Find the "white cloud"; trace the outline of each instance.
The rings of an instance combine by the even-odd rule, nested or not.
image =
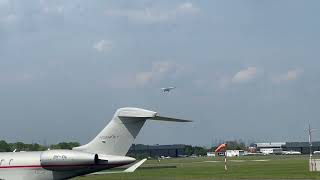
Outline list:
[[[194,13],[198,12],[199,9],[194,7],[192,3],[188,2],[178,5],[175,11],[177,11],[174,13]]]
[[[248,82],[252,80],[256,77],[257,73],[257,68],[255,67],[247,67],[249,68],[240,71],[235,74],[232,79],[232,82],[237,83],[244,83]]]
[[[62,6],[46,6],[43,8],[43,12],[46,13],[51,13],[62,14],[64,11],[64,7]]]
[[[12,25],[16,23],[19,19],[16,13],[18,12],[14,12],[12,6],[13,6],[13,2],[8,0],[0,0],[0,25]]]
[[[18,20],[18,16],[14,14],[8,14],[8,15],[1,17],[0,18],[0,23],[3,23],[9,25],[16,23]]]
[[[223,89],[229,86],[231,82],[230,77],[229,78],[227,77],[223,77],[219,79],[218,82],[219,87]]]
[[[273,76],[272,79],[273,82],[278,83],[289,81],[292,81],[297,79],[303,72],[303,70],[301,69],[292,69],[294,70],[289,70],[289,71],[283,74],[277,76]]]
[[[164,76],[168,75],[166,74],[168,73],[176,68],[175,65],[165,61],[161,61],[163,62],[154,62],[150,71],[140,72],[135,75],[135,79],[134,82],[139,86],[143,86],[150,82],[154,80],[161,80]]]
[[[41,75],[39,72],[3,72],[1,73],[0,74],[0,83],[1,85],[14,84],[21,84],[30,83],[35,80],[39,79]]]
[[[0,6],[8,6],[9,4],[9,0],[0,0]]]
[[[158,62],[153,62],[149,70],[128,74],[120,74],[110,79],[109,79],[107,83],[109,87],[116,88],[135,88],[144,87],[152,83],[156,83],[167,78],[177,78],[182,68],[182,67],[167,61],[156,61]]]
[[[93,48],[97,50],[99,52],[110,52],[112,50],[113,46],[113,45],[112,41],[106,40],[101,40],[99,41],[95,43],[94,42]]]
[[[195,6],[191,3],[187,2],[186,3],[180,4],[176,7],[174,9],[168,10],[164,10],[156,8],[133,9],[112,10],[110,10],[106,11],[106,15],[111,16],[124,17],[128,19],[128,20],[132,22],[149,24],[163,22],[173,20],[180,16],[189,14],[193,14],[197,13],[200,9],[193,7]]]
[[[135,76],[135,80],[136,84],[141,85],[145,85],[147,83],[151,81],[154,76],[155,75],[151,72],[139,72],[141,73],[137,73]]]
[[[302,70],[290,70],[292,71],[288,71],[286,75],[284,76],[286,80],[293,80],[297,79],[297,78],[302,72]]]
[[[40,7],[41,7],[43,12],[47,14],[60,14],[64,13],[65,9],[65,7],[61,2],[57,1],[43,0],[39,0]]]

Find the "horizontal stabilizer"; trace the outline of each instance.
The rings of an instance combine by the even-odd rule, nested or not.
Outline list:
[[[188,120],[173,118],[161,116],[159,116],[157,112],[152,111],[138,108],[120,108],[116,114],[116,116],[124,118],[142,118],[146,119],[163,121],[180,122],[193,122],[189,120]]]
[[[144,159],[140,161],[130,167],[125,170],[123,171],[127,173],[132,173],[133,172],[144,163],[147,159]]]
[[[101,175],[112,174],[127,173],[132,173],[146,161],[148,159],[144,159],[140,161],[131,166],[123,171],[104,171],[88,174],[89,175]]]
[[[187,120],[174,118],[167,117],[161,116],[155,116],[149,119],[154,120],[164,121],[179,122],[193,122],[191,120]]]

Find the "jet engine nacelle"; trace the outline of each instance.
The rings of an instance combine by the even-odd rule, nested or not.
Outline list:
[[[98,162],[98,155],[96,154],[70,150],[49,150],[43,152],[40,157],[40,163],[42,167],[49,170],[58,171],[71,170],[84,168],[89,166],[96,165]]]

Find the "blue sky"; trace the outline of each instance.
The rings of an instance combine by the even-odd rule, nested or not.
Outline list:
[[[9,141],[40,142],[78,141],[85,143],[97,134],[111,118],[115,110],[120,107],[133,106],[154,110],[164,115],[180,117],[195,120],[193,124],[176,124],[153,122],[148,122],[137,139],[136,143],[159,144],[184,143],[209,146],[213,143],[224,140],[242,139],[246,141],[300,141],[307,140],[305,129],[309,122],[315,129],[320,127],[318,111],[320,103],[319,43],[320,22],[318,9],[320,1],[225,1],[215,1],[211,0],[191,1],[170,0],[160,1],[143,0],[131,1],[94,1],[76,0],[70,1],[36,0],[0,0],[0,138]],[[160,87],[173,86],[178,87],[172,93],[165,95],[161,94]],[[320,140],[319,132],[315,132],[315,140]]]

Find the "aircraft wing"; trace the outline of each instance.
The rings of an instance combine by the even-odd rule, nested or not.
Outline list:
[[[148,159],[144,159],[140,161],[131,166],[123,171],[105,171],[93,173],[87,175],[87,176],[90,175],[100,175],[111,174],[126,173],[132,173],[146,161]]]

